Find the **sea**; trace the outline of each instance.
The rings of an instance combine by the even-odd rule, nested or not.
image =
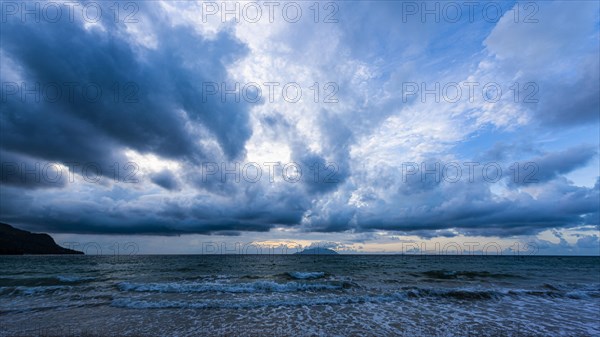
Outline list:
[[[0,256],[0,336],[600,336],[600,257],[363,255],[140,255],[132,256]]]

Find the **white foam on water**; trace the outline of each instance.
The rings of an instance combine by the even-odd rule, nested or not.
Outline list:
[[[181,293],[210,292],[237,293],[284,292],[311,291],[338,290],[344,288],[344,283],[307,283],[295,282],[279,283],[271,281],[258,281],[246,283],[227,283],[205,282],[201,283],[195,282],[180,282],[158,283],[140,283],[140,284],[125,282],[119,283],[118,288],[122,291],[145,292]]]
[[[325,272],[301,272],[296,271],[292,272],[288,272],[287,274],[291,277],[295,279],[316,279],[321,278],[325,276]]]
[[[17,294],[30,295],[35,295],[45,293],[53,293],[59,291],[65,291],[71,288],[68,286],[55,285],[57,286],[36,286],[28,287],[24,286],[12,287],[5,287],[8,288],[12,288],[11,295]]]
[[[401,300],[406,298],[401,294],[389,294],[387,295],[358,295],[332,296],[277,298],[263,298],[220,300],[212,300],[204,299],[192,301],[180,300],[149,300],[130,298],[119,298],[112,301],[111,305],[117,307],[141,309],[176,308],[192,308],[196,309],[221,308],[239,309],[244,308],[279,307],[300,306],[333,305],[367,303],[381,303]]]
[[[60,275],[55,278],[61,282],[70,283],[72,283],[86,281],[90,281],[94,279],[93,277],[89,277],[71,276],[64,276]]]

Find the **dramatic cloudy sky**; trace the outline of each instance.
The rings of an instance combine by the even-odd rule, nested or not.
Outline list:
[[[233,251],[236,245],[321,245],[347,252],[415,252],[454,248],[542,254],[599,254],[600,161],[599,3],[595,1],[485,2],[324,2],[226,3],[228,10],[240,9],[238,15],[224,12],[225,3],[158,1],[57,3],[3,2],[0,46],[2,94],[0,146],[1,161],[0,220],[28,230],[53,233],[58,243],[113,252],[115,245],[125,252],[132,242],[137,253],[198,253],[218,247]]]

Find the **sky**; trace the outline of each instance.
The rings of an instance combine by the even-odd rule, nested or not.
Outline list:
[[[600,255],[600,203],[600,5],[596,1],[476,2],[351,1],[339,2],[213,2],[208,1],[50,2],[2,2],[0,54],[1,109],[0,116],[0,221],[31,231],[51,233],[59,244],[97,254],[287,253],[314,246],[331,248],[343,253],[407,253]]]

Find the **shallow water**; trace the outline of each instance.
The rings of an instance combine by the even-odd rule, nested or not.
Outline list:
[[[440,336],[600,336],[600,257],[403,256],[328,255],[310,256],[286,255],[188,255],[183,256],[26,256],[0,257],[0,336],[59,335],[145,335],[154,336],[175,335],[338,336],[381,335],[412,336],[417,335]]]

